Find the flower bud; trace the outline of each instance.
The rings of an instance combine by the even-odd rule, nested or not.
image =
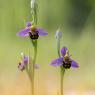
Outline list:
[[[57,30],[55,35],[56,39],[61,39],[62,37],[62,31],[61,33],[60,29]]]

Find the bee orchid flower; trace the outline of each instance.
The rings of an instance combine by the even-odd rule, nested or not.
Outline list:
[[[19,70],[23,71],[24,70],[25,70],[29,62],[29,56],[26,56],[22,53],[21,52],[22,59],[19,63],[18,66]],[[39,65],[37,64],[35,64],[35,69],[39,69]]]
[[[47,36],[48,33],[44,30],[41,28],[39,28],[33,25],[32,24],[31,22],[27,22],[26,26],[27,27],[21,30],[21,31],[17,33],[17,36],[25,37],[28,36],[32,39],[34,39],[32,40],[38,39],[39,36]]]
[[[52,61],[51,64],[51,65],[55,67],[60,66],[62,66],[66,69],[68,69],[72,67],[73,68],[78,68],[79,66],[77,62],[72,59],[67,48],[65,47],[64,46],[61,50],[61,57]]]
[[[28,58],[29,60],[28,56],[23,56],[22,60],[19,62],[18,67],[21,71],[23,71],[27,65],[28,63]]]

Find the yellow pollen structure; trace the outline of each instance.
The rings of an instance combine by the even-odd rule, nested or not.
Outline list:
[[[64,57],[64,58],[66,61],[69,57],[69,52],[67,50],[66,53]]]
[[[31,26],[30,29],[32,32],[35,32],[36,28],[35,26]]]

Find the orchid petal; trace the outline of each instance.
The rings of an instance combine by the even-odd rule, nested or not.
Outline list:
[[[61,53],[63,57],[65,56],[66,52],[67,51],[69,50],[65,47],[64,46],[61,50]]]
[[[25,65],[28,64],[29,57],[28,56],[24,56],[23,62]]]
[[[26,26],[28,27],[32,26],[32,23],[31,22],[27,22]]]
[[[29,57],[27,56],[23,56],[23,58],[21,62],[19,62],[18,67],[22,72],[25,68],[27,66]]]
[[[23,63],[19,63],[18,66],[18,68],[22,71],[25,69],[25,65]]]
[[[60,57],[60,58],[53,60],[50,65],[57,67],[57,66],[61,66],[64,59],[62,58],[64,57]]]
[[[77,62],[73,60],[72,59],[71,67],[74,68],[78,68],[79,66]]]
[[[38,34],[40,36],[47,36],[48,34],[46,31],[40,28],[37,28]]]
[[[31,29],[28,28],[24,29],[17,33],[17,36],[25,37],[30,35],[28,33],[31,31],[29,30]]]

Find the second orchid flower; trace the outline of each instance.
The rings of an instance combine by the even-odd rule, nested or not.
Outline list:
[[[64,46],[61,50],[61,57],[52,61],[51,64],[53,66],[57,67],[58,66],[62,66],[66,69],[68,69],[72,67],[74,68],[78,68],[79,66],[76,61],[74,61],[71,57],[67,48],[65,47]]]

